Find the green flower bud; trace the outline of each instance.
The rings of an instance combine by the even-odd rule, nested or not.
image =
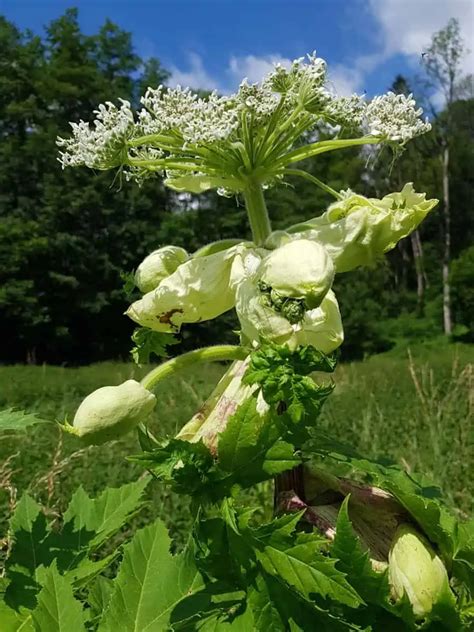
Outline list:
[[[281,311],[283,315],[291,324],[295,324],[301,322],[305,315],[305,309],[304,302],[300,299],[285,299],[280,311]]]
[[[246,248],[242,243],[227,249],[205,256],[190,259],[178,267],[175,272],[162,281],[156,289],[146,294],[139,300],[133,303],[127,311],[127,315],[136,322],[155,331],[170,332],[178,330],[183,323],[191,323],[212,319],[232,308],[235,301],[234,291],[230,283],[232,264],[237,253]]]
[[[404,524],[399,527],[395,535],[389,554],[389,580],[394,598],[401,599],[406,594],[412,606],[414,615],[421,618],[426,617],[431,611],[434,605],[453,600],[453,596],[450,590],[447,572],[443,563],[424,536],[419,533],[414,527]]]
[[[308,308],[314,308],[318,306],[330,288],[334,277],[334,267],[331,259],[325,248],[319,243],[304,239],[300,239],[285,244],[276,250],[272,251],[263,261],[260,272],[260,280],[270,287],[282,297],[304,299]]]
[[[188,259],[188,253],[182,248],[170,245],[156,250],[146,257],[138,267],[135,274],[135,283],[142,293],[146,293],[152,291],[159,285],[161,281],[170,275],[183,263]]]
[[[88,444],[100,444],[116,439],[132,430],[149,415],[155,406],[156,400],[155,396],[135,380],[129,380],[117,386],[108,386],[97,389],[85,398],[78,408],[73,421],[73,425],[65,425],[64,429],[82,439]]]
[[[394,248],[397,243],[412,232],[438,203],[437,199],[425,200],[425,194],[415,193],[412,183],[407,183],[401,192],[388,195],[380,200],[369,198],[349,192],[339,201],[332,204],[325,213],[314,219],[288,229],[294,240],[298,241],[302,239],[313,240],[323,244],[334,263],[336,272],[345,272],[361,266],[368,266],[373,264],[386,252]]]

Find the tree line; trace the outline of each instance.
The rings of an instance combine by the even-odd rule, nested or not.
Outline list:
[[[192,251],[213,240],[250,234],[240,201],[207,193],[200,196],[180,195],[165,189],[158,179],[136,187],[106,173],[91,174],[86,168],[62,171],[57,160],[56,136],[69,135],[69,121],[87,120],[98,103],[125,98],[136,104],[148,85],[166,84],[169,74],[156,58],[143,60],[135,53],[131,36],[108,19],[95,35],[84,35],[79,26],[77,9],[71,9],[45,27],[44,37],[22,30],[0,16],[0,326],[3,333],[0,362],[43,362],[76,364],[128,356],[129,348],[124,342],[134,325],[122,314],[129,302],[122,276],[135,268],[149,251],[170,242]],[[412,181],[417,189],[441,200],[439,207],[423,225],[375,268],[337,277],[336,286],[347,337],[342,354],[348,359],[384,350],[398,343],[441,337],[474,340],[474,216],[472,212],[474,139],[472,86],[460,72],[462,52],[458,23],[452,21],[434,38],[423,62],[427,87],[420,81],[412,85],[400,75],[389,88],[395,91],[442,94],[443,107],[431,111],[433,132],[412,142],[395,162],[390,155],[354,150],[324,154],[308,162],[306,168],[336,189],[351,188],[367,196],[380,197]],[[274,228],[281,228],[320,214],[332,200],[309,182],[296,180],[268,191],[268,204]],[[193,346],[221,341],[232,314],[225,314],[220,325],[194,325],[183,329],[183,346],[192,338]]]

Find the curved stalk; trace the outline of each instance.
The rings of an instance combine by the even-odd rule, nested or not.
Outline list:
[[[305,178],[334,197],[339,200],[343,197],[336,191],[313,175],[303,170],[295,169],[285,169],[284,172],[285,175],[291,175]]]
[[[377,144],[382,142],[382,139],[378,137],[368,136],[355,139],[340,139],[325,141],[321,141],[309,144],[299,148],[281,157],[274,165],[274,167],[279,167],[288,165],[325,152],[356,146],[368,144]]]
[[[150,390],[161,381],[169,377],[198,362],[222,361],[231,360],[243,360],[249,354],[243,347],[234,345],[218,345],[214,346],[198,349],[185,353],[175,358],[170,359],[154,369],[145,376],[140,382],[143,387]]]

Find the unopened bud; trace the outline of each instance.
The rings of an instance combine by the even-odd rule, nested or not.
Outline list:
[[[282,297],[304,299],[307,307],[311,309],[318,307],[329,290],[334,279],[334,267],[331,259],[324,246],[316,242],[300,239],[285,244],[270,253],[263,262],[260,280],[275,291]]]
[[[73,421],[73,425],[65,425],[64,429],[82,439],[89,444],[100,444],[116,439],[132,430],[149,415],[155,406],[156,400],[155,396],[138,382],[134,380],[129,380],[117,386],[108,386],[97,389],[85,398],[78,408]]]
[[[418,532],[414,527],[406,524],[400,526],[396,532],[389,554],[389,580],[394,598],[401,599],[405,593],[412,606],[414,615],[421,618],[430,613],[434,605],[452,599],[447,572],[442,561],[425,537]]]
[[[188,259],[188,253],[183,248],[170,245],[156,250],[146,257],[138,267],[135,274],[135,282],[140,291],[144,293],[150,292],[156,288],[162,280],[170,275],[183,263]]]

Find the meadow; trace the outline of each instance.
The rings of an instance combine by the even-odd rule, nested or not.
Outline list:
[[[470,345],[431,344],[375,356],[361,362],[339,365],[335,375],[336,389],[327,402],[318,423],[338,438],[351,444],[369,457],[389,456],[409,472],[422,472],[428,480],[440,486],[449,505],[460,518],[467,517],[472,510],[474,475],[472,466],[473,378],[474,347]],[[135,479],[143,473],[143,468],[125,458],[140,451],[135,436],[130,434],[119,441],[99,447],[82,448],[74,438],[62,434],[55,424],[37,426],[20,435],[0,434],[0,533],[5,533],[9,512],[21,493],[27,490],[38,498],[52,516],[61,513],[78,484],[95,496],[107,485],[114,486]],[[129,378],[139,379],[148,369],[125,363],[108,362],[79,368],[65,368],[49,366],[0,366],[0,409],[10,407],[21,408],[53,420],[71,419],[82,398],[95,388],[108,384],[117,384]],[[183,374],[179,378],[161,385],[156,392],[159,401],[150,427],[156,435],[174,434],[194,412],[223,372],[224,366],[214,364]],[[161,516],[180,542],[191,519],[186,501],[154,482],[148,488],[148,505],[135,521],[135,526],[153,516]],[[270,509],[271,489],[265,485],[254,492],[263,508]]]

